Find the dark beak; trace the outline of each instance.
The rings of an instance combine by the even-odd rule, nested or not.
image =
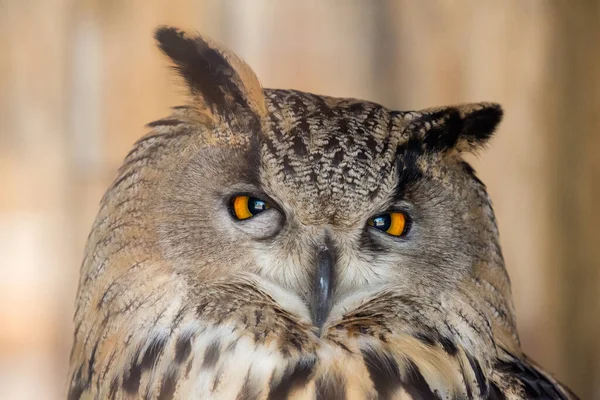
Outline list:
[[[332,292],[334,276],[333,277],[335,257],[332,250],[328,244],[318,247],[316,261],[317,261],[315,278],[312,290],[311,303],[311,309],[313,324],[318,327],[320,336],[322,327],[327,319],[333,304],[333,294]]]

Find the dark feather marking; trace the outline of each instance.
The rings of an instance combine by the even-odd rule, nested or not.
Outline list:
[[[306,144],[304,143],[304,139],[298,132],[294,132],[292,136],[292,142],[294,153],[295,155],[300,156],[306,156],[308,152]],[[297,128],[293,129],[297,131]]]
[[[456,346],[452,340],[447,338],[443,336],[441,336],[439,340],[445,352],[451,356],[455,356],[457,354],[458,350],[457,346]]]
[[[467,173],[471,178],[485,189],[486,185],[479,179],[473,167],[467,162],[465,161],[460,162]]]
[[[463,321],[475,332],[479,334],[487,333],[489,335],[489,331],[483,332],[482,331],[481,326],[476,324],[473,319],[470,318],[461,311],[459,310],[457,313],[458,317],[459,315]],[[491,337],[492,342],[493,341],[493,337]]]
[[[191,350],[191,340],[193,333],[190,332],[185,334],[180,335],[176,342],[175,349],[175,361],[179,364],[183,363],[187,359],[190,354]]]
[[[347,352],[351,354],[353,354],[353,353],[343,342],[332,339],[330,339],[332,343],[334,343],[341,348]],[[380,339],[385,343],[385,340],[383,339],[383,335],[380,335]]]
[[[445,151],[453,148],[457,143],[458,139],[463,127],[463,122],[457,109],[449,108],[442,113],[437,113],[439,118],[447,118],[442,122],[441,120],[435,121],[435,119],[431,122],[438,125],[431,128],[426,132],[423,139],[423,143],[426,149],[433,152]]]
[[[273,382],[273,375],[271,379],[268,399],[270,400],[287,398],[295,389],[301,387],[306,384],[316,364],[316,358],[312,357],[310,358],[306,357],[301,359],[293,365],[288,364],[281,378],[278,382]]]
[[[460,365],[461,373],[465,389],[466,389],[467,399],[472,399],[472,392],[471,385],[467,377],[463,362],[461,360]]]
[[[439,395],[433,392],[418,368],[411,360],[407,360],[407,375],[402,385],[406,392],[410,394],[412,400],[428,399],[440,399]]]
[[[110,385],[109,394],[109,398],[112,400],[116,398],[117,391],[118,387],[118,380],[115,376],[115,378],[113,378]]]
[[[177,382],[178,368],[164,375],[162,381],[160,392],[157,400],[165,400],[172,399],[176,389]]]
[[[129,373],[124,375],[122,385],[126,392],[134,395],[139,389],[141,376],[144,371],[152,368],[166,345],[167,339],[162,337],[160,338],[153,338],[141,360],[138,360],[138,363],[133,365],[128,372]],[[132,359],[134,363],[137,357],[137,356]]]
[[[413,335],[414,337],[423,343],[427,345],[432,347],[435,346],[436,341],[430,336],[425,333],[421,332],[418,332]]]
[[[223,373],[223,372],[222,368],[219,368],[216,373],[211,385],[210,391],[213,393],[217,390],[220,385],[222,379]]]
[[[493,383],[491,383],[490,386],[490,392],[488,398],[488,400],[506,400],[505,396],[497,386]]]
[[[103,382],[104,382],[108,373],[110,372],[113,361],[116,356],[117,352],[113,349],[110,354],[108,358],[108,362],[106,362],[104,367],[102,370],[101,377],[102,378],[98,379],[98,383]]]
[[[127,157],[139,150],[145,151],[150,149],[150,146],[157,147],[163,147],[167,145],[169,140],[184,137],[190,136],[194,133],[188,129],[183,129],[183,127],[174,132],[166,133],[147,134],[138,140],[134,145],[134,147]],[[147,148],[140,149],[146,142],[156,140],[156,143],[152,142]]]
[[[262,342],[265,339],[266,333],[265,331],[259,332],[260,331],[255,331],[254,334],[254,340],[255,344],[258,343]]]
[[[244,165],[261,165],[262,159],[261,153],[262,143],[260,139],[259,130],[254,131],[258,134],[251,135],[249,143],[245,154],[246,164]],[[245,168],[242,177],[248,181],[248,183],[255,185],[256,187],[260,187],[261,185],[260,173],[259,168]]]
[[[172,325],[175,326],[179,326],[186,312],[189,311],[188,307],[184,306],[182,306],[174,316]]]
[[[191,371],[193,362],[193,359],[190,359],[187,364],[186,369],[185,367],[184,378],[182,379],[186,380],[188,379],[190,371]]]
[[[255,400],[260,398],[261,391],[260,387],[254,386],[250,383],[250,371],[247,372],[244,382],[240,391],[236,397],[236,400]]]
[[[88,361],[88,376],[87,385],[88,387],[91,383],[94,367],[96,354],[99,342],[97,341],[94,345],[92,352]]]
[[[147,124],[146,123],[146,127],[153,128],[151,127],[164,126],[176,126],[182,124],[182,121],[181,121],[177,119],[161,119],[159,120],[153,121]]]
[[[395,360],[387,354],[379,353],[372,349],[362,349],[361,352],[375,389],[381,400],[389,399],[402,383],[399,368]]]
[[[499,105],[495,104],[493,105],[489,105],[479,110],[471,112],[463,118],[464,121],[463,134],[468,140],[479,143],[483,143],[489,139],[492,136],[495,129],[502,119],[503,111]]]
[[[378,241],[374,239],[369,227],[365,225],[365,227],[361,233],[359,244],[362,249],[367,252],[370,252],[375,254],[379,253],[386,248]]]
[[[489,389],[486,377],[484,375],[479,362],[468,354],[466,354],[468,360],[470,364],[476,378],[480,393],[482,398],[486,398],[489,393]]]
[[[196,313],[198,317],[202,317],[204,312],[204,310],[208,304],[204,303],[200,303],[197,307],[196,309]]]
[[[554,399],[567,400],[567,398],[558,387],[525,361],[514,358],[512,361],[497,361],[496,366],[497,370],[512,377],[517,378],[522,384],[523,389],[528,398],[533,399]]]
[[[257,309],[254,313],[255,317],[255,324],[258,325],[259,325],[262,319],[263,315],[261,310]]]
[[[150,147],[140,155],[133,156],[124,160],[121,169],[123,171],[128,168],[132,168],[139,167],[139,164],[148,165],[155,157],[156,150],[155,152],[156,147]],[[120,202],[115,205],[115,209],[116,208],[121,206],[132,202],[132,198],[125,198]]]
[[[316,381],[316,388],[315,388],[317,400],[327,400],[331,399],[342,400],[346,399],[346,383],[344,377],[340,375],[331,373],[321,377]]]
[[[68,400],[76,400],[80,399],[81,395],[86,388],[89,387],[89,384],[86,385],[82,380],[82,373],[83,365],[80,365],[76,373],[71,382],[71,383],[68,395]]]
[[[138,171],[136,170],[131,170],[117,178],[113,183],[109,189],[109,191],[115,190],[117,187],[129,178],[138,173]]]
[[[226,351],[229,352],[233,352],[235,349],[237,345],[239,338],[236,339],[228,344],[226,348]]]
[[[78,334],[81,327],[81,321],[79,321],[75,326],[75,328],[73,336],[73,343],[76,343],[77,341]],[[73,362],[73,358],[75,353],[75,346],[72,346],[69,357],[69,361]],[[77,315],[77,310],[76,313],[75,315]]]
[[[106,289],[103,294],[100,300],[97,302],[96,307],[97,310],[101,309],[105,303],[107,299],[109,294],[116,286],[121,284],[121,279],[126,276],[130,272],[149,260],[145,259],[135,263],[129,266],[126,271],[113,280]]]
[[[217,339],[210,343],[207,347],[205,352],[203,361],[202,366],[203,369],[208,369],[213,368],[216,364],[219,358],[220,345],[220,341]]]
[[[136,365],[131,367],[129,371],[123,375],[122,387],[123,387],[125,391],[131,394],[136,394],[139,388],[140,381],[141,375],[141,370],[139,366],[140,365]]]
[[[345,155],[344,151],[340,150],[336,151],[334,154],[332,161],[332,165],[334,166],[338,166],[344,161]]]
[[[404,144],[398,147],[396,153],[396,163],[398,174],[398,183],[396,189],[395,197],[401,199],[405,197],[405,193],[410,186],[422,179],[423,175],[419,168],[417,163],[419,157],[422,153],[422,149],[420,144],[416,139],[411,138]]]

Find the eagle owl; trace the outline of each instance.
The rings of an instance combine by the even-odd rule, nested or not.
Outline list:
[[[254,73],[240,58],[207,39],[164,26],[154,33],[159,47],[169,57],[189,88],[189,104],[174,108],[171,116],[148,124],[152,131],[135,144],[105,195],[87,243],[76,302],[74,343],[70,360],[69,399],[567,399],[576,397],[521,353],[508,277],[504,266],[495,218],[485,186],[460,155],[478,150],[488,141],[502,116],[501,106],[489,102],[411,111],[393,111],[373,102],[262,88]]]

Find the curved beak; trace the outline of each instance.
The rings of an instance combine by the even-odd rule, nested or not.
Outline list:
[[[316,267],[316,272],[312,290],[312,294],[310,300],[311,312],[313,324],[318,327],[320,336],[321,330],[331,310],[333,302],[334,264],[335,260],[334,253],[327,243],[317,248]]]

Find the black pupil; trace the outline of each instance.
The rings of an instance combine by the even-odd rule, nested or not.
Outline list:
[[[391,218],[390,214],[386,214],[384,215],[378,216],[374,218],[373,219],[373,226],[377,229],[381,230],[382,231],[386,231],[390,228],[391,224]]]
[[[253,215],[255,215],[266,210],[267,208],[267,203],[259,199],[250,197],[248,201],[248,208],[249,212]]]

